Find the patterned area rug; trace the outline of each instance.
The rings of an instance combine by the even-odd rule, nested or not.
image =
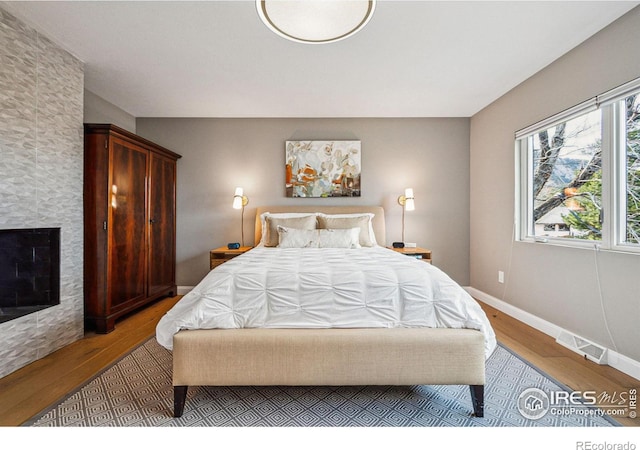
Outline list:
[[[487,382],[485,390],[485,418],[477,418],[470,415],[472,409],[468,386],[407,386],[303,387],[190,387],[184,414],[181,418],[173,418],[173,389],[171,383],[172,355],[152,338],[62,401],[25,424],[29,426],[48,427],[112,426],[121,427],[181,427],[190,426],[257,427],[498,427],[540,426],[545,427],[601,427],[618,425],[611,418],[585,414],[556,416],[549,414],[538,420],[527,420],[518,410],[518,396],[526,389],[535,387],[547,392],[567,389],[500,345],[487,362]]]

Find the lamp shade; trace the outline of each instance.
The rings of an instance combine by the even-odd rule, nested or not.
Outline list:
[[[405,204],[404,206],[406,211],[411,211],[415,210],[415,206],[413,189],[411,188],[406,188],[405,191]]]
[[[238,186],[235,190],[233,201],[233,208],[236,209],[241,209],[243,206],[243,188],[239,187]]]
[[[316,0],[255,0],[259,17],[269,29],[282,37],[297,42],[315,44],[339,41],[353,35],[365,26],[371,18],[375,8],[375,0],[344,0],[338,1]]]

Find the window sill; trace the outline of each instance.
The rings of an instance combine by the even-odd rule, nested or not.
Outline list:
[[[621,244],[610,247],[599,241],[585,241],[561,239],[549,237],[529,237],[522,239],[517,239],[516,242],[541,245],[546,245],[558,247],[587,250],[594,250],[604,252],[624,254],[635,255],[640,255],[640,245],[626,244]]]

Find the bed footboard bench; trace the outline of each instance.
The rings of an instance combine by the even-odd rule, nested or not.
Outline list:
[[[480,331],[467,329],[421,328],[363,328],[359,329],[244,329],[182,330],[173,337],[173,357],[174,417],[182,416],[189,386],[264,386],[268,385],[291,386],[399,385],[469,385],[474,415],[483,418],[484,404],[485,362],[484,336]]]

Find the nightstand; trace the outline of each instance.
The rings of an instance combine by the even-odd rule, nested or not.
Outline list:
[[[428,263],[432,263],[432,254],[431,250],[419,247],[415,247],[411,248],[407,247],[403,248],[394,248],[390,247],[390,249],[408,256],[414,257]]]
[[[210,251],[210,269],[217,267],[217,266],[226,262],[233,258],[246,252],[252,249],[254,247],[249,247],[247,246],[236,249],[228,249],[225,245],[224,247],[220,247]]]

